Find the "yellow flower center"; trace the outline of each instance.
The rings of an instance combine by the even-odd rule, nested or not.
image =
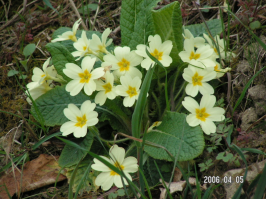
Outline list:
[[[137,93],[137,92],[135,87],[133,87],[129,86],[128,90],[126,92],[129,96],[130,98],[138,94]]]
[[[42,75],[40,76],[43,77],[46,75],[44,74]]]
[[[76,116],[77,121],[78,122],[74,125],[81,128],[87,123],[87,119],[85,114],[81,117]]]
[[[116,167],[121,170],[124,170],[124,166],[119,164],[117,161],[116,161],[114,165]],[[111,176],[120,175],[118,174],[114,171],[112,170],[110,173]]]
[[[197,72],[196,72],[192,78],[192,82],[193,86],[200,85],[198,86],[202,86],[202,82],[201,82],[203,78],[203,76],[199,76]]]
[[[218,66],[217,64],[214,68],[215,71],[219,72],[220,70],[219,71]]]
[[[205,122],[206,118],[210,116],[210,114],[206,113],[206,108],[205,107],[201,109],[196,109],[196,118],[200,120]]]
[[[87,46],[83,46],[83,50],[84,52],[87,48]]]
[[[120,68],[120,72],[124,71],[128,71],[130,66],[130,62],[123,58],[120,62],[117,63]]]
[[[218,55],[218,52],[216,48],[214,48],[215,53]]]
[[[70,35],[69,34],[68,39],[74,41],[72,42],[77,42],[77,39],[75,35]]]
[[[106,83],[108,84],[103,85],[103,87],[105,90],[105,94],[111,91],[112,91],[112,85],[110,83]]]
[[[156,59],[160,61],[161,59],[162,61],[163,52],[159,52],[156,48],[153,52],[153,53],[150,54],[156,58]]]
[[[195,59],[196,60],[200,58],[200,54],[196,54],[192,51],[189,58],[190,60]]]
[[[80,83],[88,83],[90,81],[91,75],[88,71],[87,69],[83,72],[85,73],[78,73],[78,74],[81,79],[80,78]]]
[[[98,49],[100,49],[96,51],[99,52],[106,53],[107,55],[107,51],[105,45],[98,45]]]

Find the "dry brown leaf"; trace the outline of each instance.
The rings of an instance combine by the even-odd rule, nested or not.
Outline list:
[[[23,172],[16,169],[13,173],[11,168],[7,173],[0,178],[0,185],[5,185],[10,195],[12,196],[16,193],[24,192],[33,190],[56,182],[56,179],[59,172],[60,168],[57,162],[58,156],[50,156],[46,154],[41,154],[38,158],[33,160],[26,163],[23,168]],[[0,199],[7,199],[9,198],[4,186],[0,186]],[[64,175],[60,174],[57,180],[57,182],[67,179]],[[22,178],[20,177],[22,173]]]
[[[183,191],[183,189],[184,189],[186,185],[186,181],[180,181],[180,180],[177,182],[172,182],[170,185],[169,190],[171,194],[178,191]],[[165,199],[166,197],[166,188],[160,188],[161,193],[160,195],[160,199]],[[189,177],[188,181],[190,182],[188,183],[194,186],[196,186],[196,178],[192,177]],[[202,189],[207,190],[206,185],[202,185],[204,186],[201,186]],[[169,184],[169,183],[165,182],[165,184],[168,188]],[[162,181],[160,178],[160,182],[162,183]]]
[[[182,173],[179,168],[176,167],[174,173],[173,182],[177,182],[180,181],[182,177]]]

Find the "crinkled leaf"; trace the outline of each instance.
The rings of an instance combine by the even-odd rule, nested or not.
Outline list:
[[[65,69],[66,62],[67,63],[72,63],[76,64],[75,59],[65,46],[64,46],[58,42],[54,43],[48,43],[46,46],[46,47],[51,54],[52,56],[52,61],[55,68],[58,74],[60,75],[66,80],[70,81],[71,79],[67,76],[64,74],[63,69]]]
[[[58,86],[39,97],[35,102],[38,109],[41,115],[38,115],[38,112],[32,105],[31,110],[34,117],[37,121],[41,121],[41,116],[43,117],[45,125],[50,126],[61,125],[66,122],[68,121],[63,112],[64,109],[67,108],[68,104],[72,103],[79,107],[84,101],[89,100],[89,97],[82,92],[75,96],[71,96],[65,89],[65,86]]]
[[[200,23],[202,24],[197,24],[185,26],[185,29],[189,29],[191,33],[192,33],[194,37],[198,37],[198,36],[202,37],[204,33],[208,35],[208,33],[207,29],[205,25],[205,23]],[[222,23],[220,19],[213,19],[206,22],[206,23],[210,32],[213,37],[221,33],[222,31]]]
[[[121,15],[121,19],[120,23],[121,31],[122,46],[128,46],[133,50],[137,48],[135,47],[139,44],[145,44],[147,40],[149,35],[153,35],[154,33],[154,26],[152,18],[151,13],[152,8],[157,5],[157,3],[161,0],[123,0],[122,2]]]
[[[181,61],[179,56],[179,52],[183,50],[182,26],[182,20],[180,7],[178,2],[174,2],[170,4],[169,4],[161,9],[152,11],[152,15],[155,29],[155,34],[159,34],[162,39],[162,41],[171,40],[173,43],[173,47],[170,55],[173,59],[173,61],[171,65],[177,66]]]
[[[146,140],[164,147],[179,161],[184,161],[191,160],[195,158],[201,154],[204,148],[205,143],[203,133],[200,127],[192,127],[187,124],[186,119],[186,115],[182,113],[172,112],[168,111],[163,118],[160,126],[146,134]],[[146,145],[144,149],[149,155],[156,159],[172,161],[172,160],[165,150],[161,148],[158,148]]]

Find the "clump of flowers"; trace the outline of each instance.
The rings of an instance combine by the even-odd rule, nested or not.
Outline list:
[[[117,47],[112,51],[108,51],[107,47],[112,44],[112,39],[108,39],[108,35],[112,32],[108,27],[102,34],[101,39],[97,34],[92,34],[92,39],[88,39],[85,31],[82,31],[80,38],[77,38],[76,33],[81,21],[80,19],[74,23],[72,30],[64,33],[51,42],[58,42],[66,40],[72,40],[75,51],[71,53],[74,57],[77,57],[76,61],[82,59],[80,66],[74,63],[66,63],[64,69],[62,70],[65,75],[71,79],[70,81],[63,80],[62,77],[56,78],[57,74],[53,67],[47,68],[50,58],[44,63],[43,70],[35,67],[33,78],[34,83],[28,84],[29,92],[33,95],[33,99],[36,99],[46,92],[53,88],[49,86],[53,81],[66,84],[65,90],[73,97],[84,91],[86,95],[90,96],[96,91],[97,93],[94,97],[94,101],[101,106],[105,104],[106,100],[114,100],[117,96],[124,97],[123,104],[126,107],[132,107],[138,98],[142,81],[142,72],[136,67],[140,65],[147,70],[156,63],[150,59],[144,50],[148,48],[149,52],[167,68],[172,63],[172,59],[169,55],[173,46],[172,41],[168,40],[163,42],[159,35],[149,36],[149,46],[142,44],[137,46],[137,50],[131,51],[129,47]],[[76,137],[85,137],[87,127],[97,124],[96,119],[89,121],[89,115],[85,113],[85,109],[91,107],[95,108],[95,104],[84,103],[79,111],[75,104],[70,104],[64,111],[65,115],[70,121],[62,125],[60,129],[64,136],[72,133]],[[100,67],[95,67],[96,60],[102,62]],[[95,112],[93,112],[95,118],[96,117]]]
[[[194,37],[189,30],[185,29],[184,32],[184,51],[179,52],[179,55],[183,62],[189,63],[189,66],[184,69],[183,77],[188,83],[185,90],[187,95],[194,97],[200,92],[203,96],[200,105],[191,97],[185,97],[185,99],[182,103],[183,105],[191,114],[187,116],[187,123],[191,126],[195,126],[200,125],[202,129],[206,134],[215,133],[216,131],[216,127],[213,121],[221,121],[225,119],[223,115],[225,111],[221,108],[218,107],[214,108],[213,107],[216,101],[216,97],[210,94],[214,94],[214,88],[209,84],[207,82],[216,78],[222,77],[224,73],[231,70],[230,68],[222,69],[220,63],[215,59],[218,59],[220,54],[221,59],[225,59],[226,55],[225,50],[225,41],[221,40],[218,35],[215,38],[216,44],[205,34],[204,35],[205,40],[206,38],[207,44],[202,37]],[[232,52],[227,54],[234,55]]]
[[[92,147],[93,136],[97,137],[102,142],[107,142],[106,147],[115,142],[102,138],[98,130],[106,123],[98,124],[103,121],[108,121],[113,130],[109,134],[122,129],[120,134],[140,142],[143,134],[153,135],[153,133],[163,132],[168,133],[165,126],[169,126],[166,121],[171,115],[171,120],[177,121],[177,127],[180,117],[184,121],[184,114],[177,113],[182,104],[189,113],[186,117],[186,126],[202,140],[199,148],[192,159],[201,153],[204,147],[204,140],[202,131],[208,135],[216,132],[216,126],[214,122],[219,122],[225,119],[225,109],[218,107],[214,107],[216,102],[215,91],[210,81],[222,77],[224,73],[230,71],[230,68],[223,68],[220,60],[234,54],[226,51],[225,41],[216,36],[212,40],[206,34],[202,37],[195,36],[188,30],[184,29],[184,46],[183,51],[177,50],[177,42],[170,37],[164,37],[157,34],[148,36],[148,43],[129,46],[113,46],[112,39],[107,39],[112,30],[108,27],[102,34],[95,32],[78,30],[81,19],[75,22],[71,31],[67,31],[53,39],[52,42],[61,42],[56,44],[47,44],[57,49],[53,56],[60,54],[63,60],[47,58],[41,69],[37,67],[33,69],[32,81],[27,86],[27,95],[39,103],[48,102],[48,106],[53,106],[54,101],[57,101],[57,114],[52,120],[56,120],[58,112],[62,112],[61,121],[49,121],[52,125],[61,125],[60,130],[63,136],[72,135],[76,138],[83,138],[82,142],[90,139],[87,150],[91,150],[88,154],[92,155]],[[119,174],[99,160],[94,158],[91,167],[95,171],[91,172],[94,185],[101,186],[102,190],[107,191],[114,185],[119,188],[129,184],[127,180],[132,181],[131,173],[138,172],[138,160],[133,156],[126,157],[125,149],[114,144],[110,149],[108,157],[100,156],[105,160],[121,171],[124,175]],[[160,118],[163,114],[162,121],[152,121],[157,113]],[[164,67],[165,75],[161,73],[160,68],[156,68],[157,64]],[[202,96],[199,104],[194,98],[200,93]],[[180,91],[176,92],[177,88],[176,83],[181,79]],[[145,96],[153,96],[155,103],[150,100],[146,101]],[[190,96],[178,99],[180,93],[185,93]],[[128,116],[134,111],[132,122]],[[182,61],[189,65],[183,70],[183,65]],[[155,90],[148,93],[148,89],[153,86]],[[162,38],[170,38],[174,41],[168,40],[163,41]],[[182,42],[182,35],[178,30],[179,37]],[[149,113],[150,109],[155,109],[154,113]],[[167,81],[174,84],[168,87]],[[161,105],[167,107],[161,111]],[[148,129],[149,122],[154,122]],[[176,63],[182,65],[175,68]],[[202,130],[193,127],[200,126]],[[88,157],[82,156],[82,161]],[[112,116],[116,119],[113,124]],[[182,73],[184,81],[180,78]],[[139,116],[143,113],[146,117]],[[154,142],[149,142],[152,147]],[[63,52],[58,52],[59,48]],[[43,95],[38,102],[38,98]],[[109,133],[109,128],[105,131]],[[193,148],[198,148],[194,144]],[[30,98],[26,99],[31,102]],[[136,145],[139,149],[143,149]]]

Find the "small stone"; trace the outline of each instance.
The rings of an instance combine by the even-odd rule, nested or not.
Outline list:
[[[266,100],[266,89],[265,85],[257,85],[253,87],[251,87],[248,91],[248,92],[250,96],[253,100]]]
[[[240,61],[237,65],[237,69],[236,69],[238,73],[243,73],[252,72],[251,68],[248,61],[242,60],[244,61]]]
[[[240,126],[243,131],[247,130],[247,129],[253,122],[257,121],[258,117],[255,111],[255,108],[252,107],[248,109],[243,113],[241,114],[241,118],[242,122],[241,126]]]
[[[223,184],[226,192],[226,199],[228,199],[232,198],[237,190],[241,183],[240,184],[241,179],[245,179],[243,177],[245,173],[245,168],[241,168],[239,169],[235,169],[228,171],[223,174],[223,177],[226,176],[232,180],[231,183],[225,183]],[[265,159],[264,161],[255,163],[249,166],[248,169],[246,180],[250,183],[254,180],[259,173],[261,173],[265,165],[266,161]],[[242,193],[244,193],[243,191],[242,189]]]
[[[265,115],[266,113],[266,101],[259,101],[254,103],[255,105],[255,110],[257,115],[260,116]]]

